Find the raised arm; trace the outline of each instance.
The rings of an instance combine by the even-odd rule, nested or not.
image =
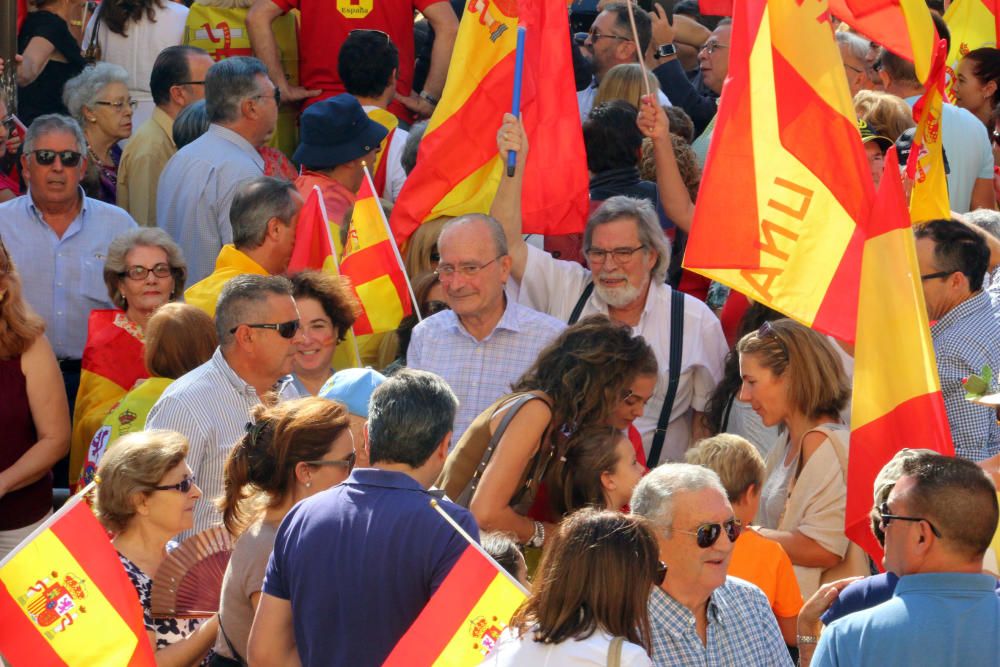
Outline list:
[[[519,120],[509,113],[504,113],[503,122],[497,134],[498,147],[504,171],[489,214],[497,219],[504,228],[508,246],[508,251],[512,259],[511,276],[519,285],[525,272],[527,257],[527,246],[522,235],[521,201],[525,161],[528,150],[527,138],[522,125]],[[513,177],[508,177],[506,173],[507,155],[510,150],[515,150],[517,154],[516,169]]]
[[[661,204],[665,213],[679,228],[686,232],[690,231],[695,206],[691,199],[678,168],[670,136],[669,122],[663,109],[654,101],[644,95],[637,121],[640,131],[653,142],[657,181]]]
[[[271,25],[283,12],[279,6],[270,0],[255,0],[246,17],[247,28],[254,55],[263,62],[272,81],[279,90],[283,101],[294,102],[318,95],[323,91],[316,89],[307,89],[301,86],[290,86],[281,64],[278,46]]]

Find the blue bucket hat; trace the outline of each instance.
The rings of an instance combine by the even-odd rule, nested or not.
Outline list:
[[[369,399],[376,388],[386,381],[386,377],[377,371],[369,368],[351,368],[336,372],[324,385],[317,396],[343,403],[351,414],[367,419]]]
[[[297,164],[320,169],[329,169],[361,157],[375,149],[389,132],[384,126],[370,119],[354,96],[345,93],[318,102],[305,109],[300,118],[300,143],[291,159]]]

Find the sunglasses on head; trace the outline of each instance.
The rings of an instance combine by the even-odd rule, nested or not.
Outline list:
[[[74,167],[78,165],[81,159],[82,154],[78,152],[69,150],[61,151],[56,151],[45,149],[32,150],[31,153],[38,164],[44,166],[51,166],[55,161],[57,156],[64,167]]]
[[[231,334],[236,332],[240,326],[246,326],[250,328],[275,330],[281,338],[289,339],[293,338],[300,327],[300,321],[298,319],[280,323],[247,323],[236,326],[230,330]]]
[[[674,528],[673,531],[696,536],[696,540],[699,547],[703,549],[709,548],[716,543],[724,530],[730,542],[735,542],[742,532],[742,525],[740,520],[736,519],[730,519],[722,524],[716,523],[708,523],[702,524],[694,531],[683,530]]]
[[[195,484],[196,480],[195,475],[188,475],[181,482],[171,485],[159,485],[151,487],[156,490],[168,491],[169,490],[176,490],[187,494]]]

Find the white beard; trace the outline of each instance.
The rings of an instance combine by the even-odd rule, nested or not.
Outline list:
[[[601,284],[599,280],[595,279],[594,285],[596,293],[610,306],[616,308],[623,308],[635,302],[636,299],[640,297],[648,282],[649,278],[640,286],[635,286],[628,282],[626,276],[613,275],[608,277],[620,278],[626,278],[626,283],[623,287],[609,288]]]

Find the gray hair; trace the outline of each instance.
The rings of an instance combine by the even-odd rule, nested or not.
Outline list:
[[[405,369],[390,377],[372,393],[369,403],[368,434],[371,463],[401,463],[417,469],[422,466],[449,432],[453,430],[458,401],[453,391],[441,377],[429,372]]]
[[[684,463],[667,463],[652,470],[640,481],[633,492],[630,504],[632,513],[645,517],[662,529],[670,530],[674,516],[673,500],[676,494],[684,492],[693,492],[708,488],[716,490],[726,499],[727,493],[718,475],[712,470],[703,466]]]
[[[640,241],[649,250],[657,254],[657,260],[652,270],[652,281],[656,283],[665,283],[668,268],[671,260],[671,248],[670,243],[660,226],[658,217],[651,202],[647,200],[621,196],[614,196],[604,201],[598,209],[589,217],[584,231],[583,242],[584,253],[590,247],[594,229],[600,225],[624,219],[631,219],[636,222]]]
[[[71,117],[59,114],[46,114],[36,118],[28,128],[25,137],[23,150],[25,155],[31,154],[39,138],[49,133],[65,133],[74,135],[79,153],[85,154],[87,149],[86,139],[78,122]]]
[[[1000,241],[1000,211],[982,208],[962,214],[961,218],[967,222],[981,229]]]
[[[421,121],[411,126],[400,157],[400,163],[406,175],[409,175],[416,166],[417,157],[419,146],[428,125],[428,121]]]
[[[178,150],[202,136],[208,129],[210,124],[207,113],[205,100],[201,99],[183,108],[175,119],[172,131],[172,137]]]
[[[103,272],[104,281],[113,304],[124,309],[127,305],[120,289],[121,275],[127,271],[127,254],[137,247],[156,247],[165,251],[174,279],[174,287],[170,296],[172,301],[178,295],[183,293],[186,277],[186,263],[181,249],[165,231],[156,227],[137,229],[118,236],[111,243],[108,249]]]
[[[267,176],[260,176],[242,182],[238,187],[231,204],[229,215],[233,233],[233,244],[238,249],[252,249],[260,247],[264,242],[269,221],[275,217],[288,226],[300,206],[295,186],[291,182]]]
[[[846,47],[848,52],[853,56],[863,62],[867,62],[867,57],[870,49],[869,42],[857,35],[853,33],[845,31],[835,32],[835,39],[838,44]]]
[[[498,256],[508,255],[508,247],[505,233],[501,224],[493,217],[485,214],[475,213],[460,216],[452,219],[445,223],[438,235],[438,244],[440,247],[440,238],[448,231],[461,225],[480,221],[485,224],[494,243],[495,249]]]
[[[105,62],[99,62],[94,65],[86,67],[79,75],[67,81],[63,89],[63,102],[70,113],[82,126],[86,122],[83,113],[84,106],[94,111],[97,100],[105,87],[113,83],[120,83],[128,87],[128,72],[121,66]]]
[[[258,317],[269,296],[274,295],[292,297],[292,283],[284,276],[265,276],[250,274],[244,274],[231,279],[223,286],[217,302],[215,320],[217,335],[220,347],[228,347],[234,341],[233,329]]]
[[[205,98],[208,117],[211,123],[224,123],[236,121],[241,115],[240,106],[243,100],[259,92],[257,81],[258,76],[267,76],[267,70],[263,63],[256,58],[244,56],[233,56],[218,62],[211,66],[205,78]]]

